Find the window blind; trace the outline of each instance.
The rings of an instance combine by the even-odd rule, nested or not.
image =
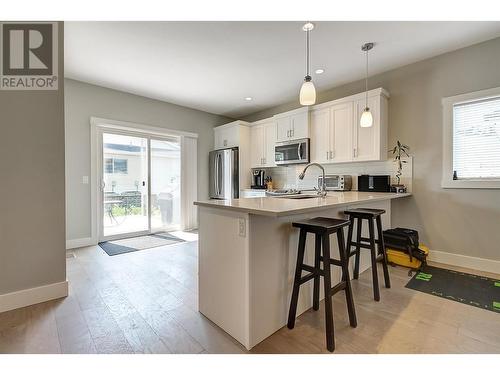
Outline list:
[[[453,106],[453,161],[454,179],[500,179],[500,97],[494,97],[481,100],[463,103],[458,103]]]

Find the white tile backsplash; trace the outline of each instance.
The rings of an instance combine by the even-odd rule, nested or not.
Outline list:
[[[340,174],[351,175],[353,183],[352,190],[357,190],[357,176],[364,174],[379,175],[391,175],[391,184],[397,184],[396,176],[397,164],[391,159],[388,160],[377,162],[363,162],[336,164],[323,164],[326,174]],[[305,165],[293,165],[286,167],[265,168],[266,176],[272,176],[275,188],[292,188],[302,190],[311,189],[317,185],[317,179],[322,174],[319,168],[312,166],[307,171],[304,180],[299,180],[298,176],[303,169]],[[403,159],[407,162],[403,166],[403,173],[401,177],[401,183],[406,185],[408,192],[412,192],[413,157]]]

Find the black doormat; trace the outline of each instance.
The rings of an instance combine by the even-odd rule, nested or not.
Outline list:
[[[129,238],[98,243],[99,245],[109,256],[112,256],[141,250],[173,244],[181,242],[185,242],[185,240],[168,233],[159,233],[155,234]]]
[[[465,304],[500,313],[500,280],[446,269],[429,266],[425,266],[425,268],[415,274],[413,278],[407,283],[406,288],[415,290]]]

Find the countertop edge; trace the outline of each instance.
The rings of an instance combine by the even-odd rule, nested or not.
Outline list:
[[[293,215],[302,213],[306,213],[340,206],[347,206],[360,203],[373,202],[396,199],[412,196],[412,193],[401,193],[399,194],[385,197],[383,196],[373,198],[361,199],[351,202],[333,203],[320,207],[317,206],[293,209],[282,211],[276,211],[264,210],[234,206],[228,206],[213,204],[208,201],[195,201],[193,204],[197,206],[225,210],[235,211],[250,214],[274,217],[280,217]]]

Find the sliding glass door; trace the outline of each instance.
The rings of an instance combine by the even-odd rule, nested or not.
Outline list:
[[[149,230],[148,187],[148,142],[147,138],[111,133],[103,133],[102,148],[103,197],[102,201],[103,205],[103,236],[107,237],[126,234],[125,235],[143,232]]]
[[[179,137],[161,137],[144,134],[136,135],[118,131],[110,131],[102,132],[102,148],[101,169],[102,173],[101,206],[101,231],[100,240],[106,240],[180,229],[181,223],[181,157]]]
[[[151,139],[150,143],[151,151],[151,231],[163,231],[179,229],[180,225],[181,171],[181,159],[180,144],[178,139]]]

